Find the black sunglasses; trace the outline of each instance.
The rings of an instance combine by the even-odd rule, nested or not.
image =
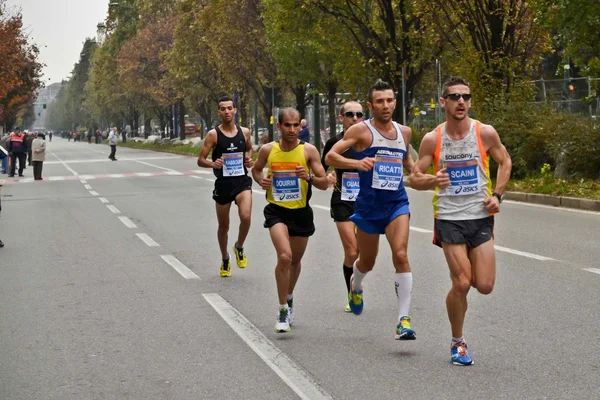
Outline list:
[[[346,117],[351,118],[357,117],[358,118],[362,118],[364,114],[361,112],[356,112],[348,111],[344,113],[345,118]]]
[[[454,101],[458,101],[461,97],[462,99],[463,97],[464,101],[468,101],[471,99],[472,95],[470,94],[465,94],[451,93],[453,94],[448,94],[443,98],[449,98]]]

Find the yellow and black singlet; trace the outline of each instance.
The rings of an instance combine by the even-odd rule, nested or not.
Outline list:
[[[266,198],[268,202],[289,209],[298,209],[306,207],[311,196],[311,185],[305,180],[297,177],[295,172],[296,166],[302,166],[310,173],[305,156],[305,142],[301,141],[292,151],[283,151],[278,142],[274,142],[267,160],[268,168],[268,175],[272,181],[271,188],[266,191]]]

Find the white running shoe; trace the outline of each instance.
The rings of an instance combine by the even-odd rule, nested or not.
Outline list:
[[[290,330],[290,324],[289,313],[287,308],[284,308],[279,311],[276,324],[275,327],[275,332],[278,333],[282,333],[289,332]]]

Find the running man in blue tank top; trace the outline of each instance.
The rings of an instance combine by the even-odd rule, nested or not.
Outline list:
[[[326,163],[334,168],[358,170],[360,190],[355,202],[354,213],[350,218],[357,226],[357,236],[360,258],[354,262],[349,295],[349,304],[352,312],[357,315],[362,312],[364,303],[362,281],[366,274],[373,269],[377,255],[380,235],[385,234],[391,247],[394,267],[396,271],[395,286],[399,304],[399,317],[394,336],[398,340],[416,340],[416,333],[412,328],[409,313],[413,279],[407,255],[407,249],[409,233],[409,202],[403,182],[403,171],[411,172],[414,162],[408,150],[412,130],[391,120],[396,104],[393,86],[379,79],[370,90],[367,104],[372,114],[372,119],[352,126],[345,133],[343,138],[335,144],[326,156]],[[355,159],[346,158],[341,155],[351,148],[355,151]]]

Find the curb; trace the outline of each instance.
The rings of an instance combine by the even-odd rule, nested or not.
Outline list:
[[[600,201],[598,200],[560,196],[556,196],[541,194],[518,192],[506,192],[504,197],[508,200],[538,204],[558,207],[580,209],[584,210],[600,212]]]

